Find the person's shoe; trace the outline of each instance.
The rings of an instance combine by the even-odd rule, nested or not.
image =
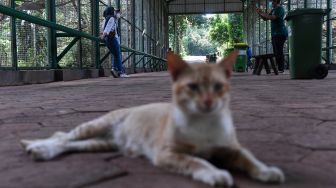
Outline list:
[[[283,74],[285,72],[283,71],[278,71],[279,74]]]
[[[122,73],[121,75],[120,73],[120,78],[129,78],[130,76],[124,73]]]
[[[111,70],[111,74],[114,78],[118,78],[119,76],[119,74],[116,70],[112,69]]]

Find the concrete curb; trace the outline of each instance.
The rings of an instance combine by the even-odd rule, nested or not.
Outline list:
[[[82,70],[76,69],[66,69],[64,70],[24,70],[16,71],[12,70],[6,71],[0,71],[0,86],[11,86],[29,84],[37,84],[48,83],[58,81],[67,81],[83,79],[92,78],[97,78],[101,76],[98,69],[86,69]],[[106,69],[102,69],[105,72],[103,76],[110,76],[110,72]]]

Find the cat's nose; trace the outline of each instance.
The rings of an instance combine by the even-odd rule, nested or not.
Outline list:
[[[204,102],[204,104],[206,108],[211,108],[213,103],[213,100],[208,98],[209,99],[205,99]]]

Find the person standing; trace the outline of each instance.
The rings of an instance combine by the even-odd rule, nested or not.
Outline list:
[[[257,7],[256,11],[262,19],[267,20],[271,20],[271,30],[272,42],[273,52],[276,58],[276,60],[278,67],[279,73],[283,73],[284,71],[284,55],[283,50],[285,41],[287,40],[288,34],[287,28],[286,28],[284,19],[285,13],[285,9],[281,6],[280,1],[281,0],[272,0],[272,9],[269,14],[265,13],[264,13],[258,8]]]
[[[113,56],[112,59],[112,65],[111,72],[112,76],[116,78],[120,77],[122,78],[126,78],[131,77],[125,73],[125,70],[122,64],[121,53],[120,42],[119,37],[117,31],[118,24],[118,20],[116,19],[120,18],[120,11],[116,10],[112,7],[108,7],[103,11],[104,21],[102,25],[102,37],[105,42],[106,45]]]

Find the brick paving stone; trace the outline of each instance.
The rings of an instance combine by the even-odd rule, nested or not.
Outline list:
[[[32,188],[86,187],[95,188],[174,188],[178,187],[189,188],[204,188],[208,186],[177,174],[170,173],[154,167],[146,159],[123,157],[119,152],[68,154],[48,162],[33,162],[25,153],[19,145],[19,140],[23,138],[43,138],[49,136],[56,131],[67,131],[79,124],[102,115],[111,110],[156,102],[169,102],[171,98],[171,82],[167,72],[135,74],[129,79],[102,78],[13,87],[0,87],[0,188],[19,188],[23,187]],[[291,188],[332,188],[336,187],[335,177],[336,171],[335,155],[336,151],[336,121],[335,117],[336,105],[335,97],[336,89],[336,71],[331,71],[325,80],[291,80],[287,74],[277,76],[273,75],[254,76],[249,73],[234,73],[232,81],[232,101],[231,106],[240,141],[258,157],[268,164],[276,165],[283,169],[287,177],[286,184],[276,186],[260,183],[252,180],[241,174],[234,172],[233,176],[239,187],[246,188],[264,188],[268,187]]]
[[[309,148],[316,150],[335,150],[336,152],[336,141],[335,137],[336,129],[336,122],[327,122],[329,123],[324,123],[319,126],[313,128],[311,132],[299,135],[298,134],[290,136],[289,139],[291,143],[304,147]]]
[[[11,166],[5,169],[6,173],[2,173],[1,180],[2,187],[52,187],[85,187],[85,185],[90,185],[108,179],[112,179],[115,177],[126,175],[126,172],[113,165],[109,165],[109,163],[104,161],[101,156],[92,154],[82,154],[78,156],[71,155],[47,162],[34,162],[26,156],[19,155],[24,159],[16,161],[7,161],[15,164],[15,166]]]

